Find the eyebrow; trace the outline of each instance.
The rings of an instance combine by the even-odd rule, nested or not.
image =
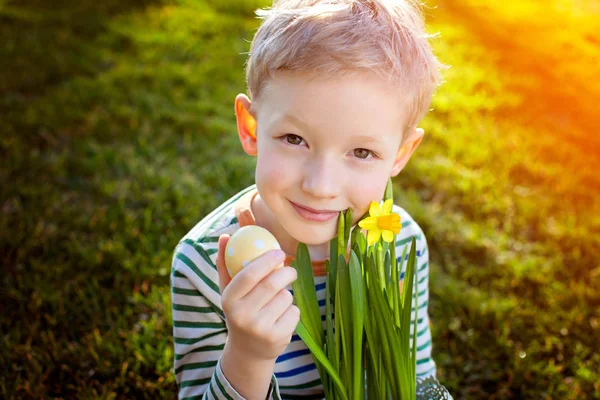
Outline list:
[[[305,131],[309,131],[313,130],[309,124],[300,118],[294,115],[290,114],[284,114],[282,120],[286,120],[289,121]],[[369,143],[384,144],[379,140],[372,136],[364,135],[358,135],[350,138],[350,140],[355,140]]]
[[[286,120],[289,121],[304,130],[312,130],[312,129],[309,124],[300,118],[291,114],[290,114],[285,113],[282,119],[282,120]]]

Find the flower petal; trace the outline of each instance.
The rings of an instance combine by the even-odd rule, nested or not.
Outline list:
[[[361,228],[369,230],[377,227],[377,218],[375,217],[367,217],[359,222],[358,224]]]
[[[401,219],[399,215],[394,213],[391,214],[392,218],[391,228],[393,229],[391,229],[396,235],[400,233],[401,227]]]
[[[386,215],[390,214],[393,204],[393,203],[392,199],[389,199],[385,201],[381,209],[381,215]]]
[[[381,215],[381,211],[380,204],[377,202],[373,201],[370,205],[369,214],[371,217],[377,217]]]
[[[384,241],[390,243],[393,241],[393,235],[392,231],[387,230],[383,230],[382,232],[382,236]]]
[[[369,246],[370,246],[377,242],[379,239],[381,235],[381,230],[378,228],[374,228],[368,231],[367,240]]]

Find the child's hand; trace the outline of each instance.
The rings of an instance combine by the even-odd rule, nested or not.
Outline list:
[[[244,268],[232,279],[226,269],[224,257],[226,245],[230,235],[223,235],[219,238],[217,264],[223,312],[225,313],[228,330],[227,348],[241,357],[246,357],[259,361],[274,360],[285,350],[298,323],[300,315],[299,309],[293,303],[293,296],[286,286],[292,283],[297,277],[296,269],[286,266],[278,268],[285,261],[285,254],[280,250],[272,250],[263,254]]]

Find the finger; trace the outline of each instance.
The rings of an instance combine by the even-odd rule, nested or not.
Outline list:
[[[235,293],[235,299],[240,299],[244,297],[261,281],[275,269],[281,265],[285,259],[285,253],[280,250],[271,250],[266,252],[251,262],[239,272],[231,282],[229,290]]]
[[[279,320],[283,314],[293,303],[293,296],[291,292],[286,289],[282,289],[260,310],[260,313],[268,325],[272,326],[277,320]]]
[[[290,336],[290,339],[297,326],[300,319],[300,311],[297,306],[292,304],[285,311],[272,327],[276,332],[280,332],[282,335],[285,334]]]
[[[245,304],[252,304],[257,311],[261,309],[290,284],[297,279],[297,273],[294,267],[283,267],[274,270],[255,286],[243,299]]]
[[[225,258],[225,248],[231,236],[224,234],[219,237],[218,244],[217,263],[216,261],[217,266],[219,286],[221,295],[222,295],[225,289],[231,280],[230,275],[226,267]]]

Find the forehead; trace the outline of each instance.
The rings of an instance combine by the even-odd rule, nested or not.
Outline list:
[[[277,71],[262,90],[256,109],[259,124],[269,124],[297,119],[307,122],[313,127],[325,130],[345,130],[357,134],[374,134],[391,133],[400,135],[407,118],[407,108],[398,90],[385,82],[382,78],[368,72],[358,72],[337,77],[321,76],[314,74],[284,71]]]

